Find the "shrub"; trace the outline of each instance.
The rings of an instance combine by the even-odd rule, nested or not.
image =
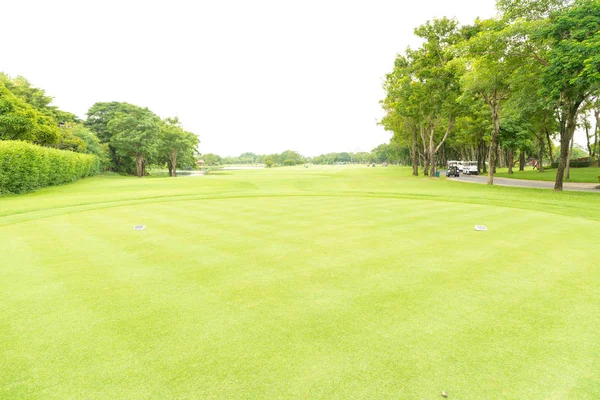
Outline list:
[[[35,190],[43,187],[73,182],[78,179],[97,174],[101,167],[99,158],[93,155],[77,153],[40,146],[20,141],[0,141],[0,194],[12,193],[17,194]]]
[[[570,160],[569,164],[571,168],[581,168],[590,167],[593,161],[591,158],[582,158]],[[558,162],[555,162],[551,164],[553,169],[558,168]]]

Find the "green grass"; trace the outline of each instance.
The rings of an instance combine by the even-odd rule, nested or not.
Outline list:
[[[206,398],[437,399],[444,389],[452,399],[596,399],[600,397],[600,312],[600,265],[597,250],[600,221],[599,194],[484,186],[409,176],[410,170],[401,168],[317,167],[238,171],[198,177],[138,179],[107,175],[0,201],[0,399],[89,399]],[[474,224],[487,224],[489,232],[474,232]],[[147,231],[132,231],[134,224],[147,224]]]
[[[556,175],[556,169],[545,169],[541,174],[538,170],[534,170],[528,165],[524,171],[519,171],[518,167],[513,169],[514,174],[508,174],[508,169],[506,168],[498,169],[497,177],[532,180],[555,181]],[[596,167],[590,167],[586,168],[571,168],[570,171],[571,178],[564,181],[567,182],[575,182],[582,183],[586,182],[595,183],[599,183],[600,172],[600,168]]]

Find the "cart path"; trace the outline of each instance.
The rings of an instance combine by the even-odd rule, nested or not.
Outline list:
[[[519,179],[494,177],[494,184],[501,186],[509,186],[533,188],[546,189],[554,189],[554,181],[525,180]],[[599,185],[594,183],[581,183],[563,182],[563,190],[570,191],[580,191],[600,193]],[[485,184],[487,183],[487,175],[461,175],[457,178],[448,178],[449,180]]]

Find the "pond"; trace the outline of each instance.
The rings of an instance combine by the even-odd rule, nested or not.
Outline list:
[[[194,170],[192,171],[177,171],[177,176],[182,176],[194,177],[201,176],[205,175],[206,171],[198,170]],[[151,173],[150,171],[150,176],[157,177],[168,177],[169,175],[168,171],[152,171]]]

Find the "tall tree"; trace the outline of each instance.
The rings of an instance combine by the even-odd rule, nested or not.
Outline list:
[[[166,118],[161,125],[158,148],[159,157],[167,162],[169,172],[169,176],[176,177],[178,161],[185,159],[189,162],[193,157],[199,143],[198,137],[192,133],[183,130],[179,121],[176,117],[174,118]]]
[[[416,83],[412,80],[413,75],[410,56],[398,55],[395,61],[394,69],[391,73],[387,74],[383,87],[386,92],[386,98],[380,102],[386,114],[379,123],[384,127],[384,129],[393,133],[392,141],[401,142],[405,142],[410,144],[410,150],[412,170],[412,175],[418,176],[419,162],[419,125],[417,113],[417,109],[412,102],[412,90]],[[410,48],[406,53],[410,53]]]
[[[547,66],[544,72],[543,83],[547,96],[556,102],[560,126],[560,155],[554,188],[557,192],[563,189],[564,172],[569,161],[568,157],[573,136],[577,126],[577,117],[583,102],[590,96],[598,91],[600,84],[600,0],[581,0],[575,2],[573,6],[562,9],[552,14],[547,25],[540,30],[538,37],[545,40],[550,48],[548,55]]]
[[[108,130],[111,136],[110,143],[116,154],[124,156],[129,156],[135,158],[136,174],[139,177],[147,175],[145,170],[147,161],[157,150],[161,122],[159,118],[147,109],[138,109],[129,113],[117,112],[107,125]]]
[[[457,22],[443,17],[427,23],[415,29],[415,34],[424,40],[423,46],[413,54],[414,77],[418,83],[414,88],[413,97],[418,105],[418,111],[420,118],[420,133],[426,157],[426,164],[429,165],[431,176],[436,171],[436,155],[446,140],[453,128],[459,109],[457,100],[460,94],[460,89],[457,72],[455,65],[451,62],[454,56],[453,46],[461,40]]]
[[[515,60],[511,52],[511,47],[508,41],[504,22],[497,19],[490,19],[476,22],[475,27],[478,32],[466,42],[459,47],[463,56],[464,70],[461,81],[462,86],[466,92],[474,93],[480,96],[488,106],[491,114],[492,130],[489,143],[488,158],[488,184],[492,185],[497,159],[503,102],[509,98],[511,91],[511,79],[515,71]]]
[[[453,57],[452,46],[461,39],[456,21],[445,18],[431,21],[415,29],[415,34],[424,41],[421,47],[416,50],[407,49],[406,54],[397,56],[393,72],[387,75],[384,87],[387,93],[386,99],[381,102],[387,114],[381,123],[397,135],[409,135],[412,151],[413,174],[419,174],[416,168],[417,142],[419,138],[423,148],[424,174],[434,174],[437,165],[436,156],[452,130],[459,110],[457,100],[460,93],[456,70],[451,62]]]
[[[110,169],[118,172],[131,174],[136,173],[135,161],[131,157],[121,152],[117,152],[111,141],[113,134],[108,125],[114,119],[118,113],[126,114],[139,113],[143,110],[142,108],[128,103],[118,102],[97,102],[88,111],[86,120],[83,124],[96,134],[101,143],[108,144],[110,160]]]

